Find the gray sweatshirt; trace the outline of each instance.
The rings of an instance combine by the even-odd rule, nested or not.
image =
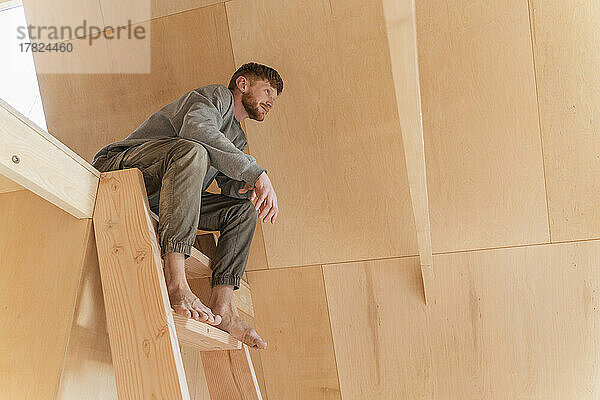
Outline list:
[[[216,84],[201,87],[188,92],[176,100],[157,111],[149,117],[124,140],[107,145],[94,156],[94,161],[99,157],[109,152],[122,151],[154,139],[169,137],[179,137],[199,143],[207,150],[211,162],[203,183],[203,190],[207,189],[215,178],[222,194],[232,197],[249,198],[251,191],[243,194],[237,192],[245,183],[254,184],[265,169],[258,165],[254,157],[243,152],[247,145],[246,135],[234,115],[233,94],[225,85]]]

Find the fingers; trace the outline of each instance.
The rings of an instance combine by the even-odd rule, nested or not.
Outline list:
[[[258,210],[260,210],[267,197],[267,195],[263,193],[264,194],[261,194],[257,201],[255,205],[255,208],[257,212],[261,212]]]
[[[278,209],[276,196],[270,197],[264,202],[258,217],[261,218],[263,223],[268,222],[274,223],[276,218],[278,214]]]
[[[277,197],[276,199],[276,196],[274,200],[273,209],[274,211],[270,221],[273,224],[275,221],[277,217],[278,213]]]
[[[271,209],[272,207],[272,200],[271,198],[267,198],[263,204],[260,211],[259,216],[259,218],[263,219],[263,223],[264,222],[264,218]]]
[[[268,221],[272,223],[273,222],[272,219],[275,214],[276,214],[277,210],[276,206],[273,205],[267,214],[263,219],[263,222],[267,222]]]

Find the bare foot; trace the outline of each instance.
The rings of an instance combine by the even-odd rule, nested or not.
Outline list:
[[[168,289],[171,306],[176,313],[180,315],[213,325],[217,325],[221,323],[222,319],[220,315],[215,315],[210,308],[203,304],[193,293],[189,288],[170,288]]]
[[[218,315],[222,316],[222,322],[216,327],[229,333],[230,335],[251,347],[259,349],[266,349],[267,343],[257,334],[256,330],[248,325],[237,313],[234,307],[230,304],[216,304],[211,307]]]
[[[215,315],[210,308],[203,304],[191,290],[186,280],[184,268],[184,255],[180,253],[170,253],[165,256],[164,270],[165,278],[171,306],[176,313],[180,315],[213,325],[217,325],[221,323],[222,319],[220,315]]]

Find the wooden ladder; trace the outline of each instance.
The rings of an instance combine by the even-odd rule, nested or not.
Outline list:
[[[200,352],[211,400],[262,399],[248,347],[216,327],[174,314],[170,306],[155,229],[157,217],[151,213],[141,172],[137,168],[101,173],[93,217],[109,334],[118,396],[119,400],[162,399],[169,400],[192,399],[183,365],[181,350]],[[186,275],[190,278],[210,278],[209,258],[194,247],[191,257],[186,260]],[[244,281],[234,293],[234,300],[242,311],[253,316],[249,287]],[[190,378],[196,371],[187,371]]]

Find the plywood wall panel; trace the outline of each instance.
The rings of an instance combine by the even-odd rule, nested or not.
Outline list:
[[[70,27],[73,37],[80,37],[85,36],[83,25],[87,27],[91,26],[100,27],[104,26],[100,0],[82,0],[78,1],[60,0],[23,0],[23,6],[26,14],[27,24],[32,26],[34,35],[30,35],[31,41],[47,43],[49,40],[53,42],[63,41],[69,37],[65,29],[65,37],[61,33],[61,27]],[[59,39],[51,39],[49,27],[57,27],[59,34]],[[37,35],[38,29],[41,34],[41,37]]]
[[[267,343],[267,349],[260,352],[266,388],[270,399],[284,399],[288,400],[303,399],[341,399],[340,395],[323,281],[321,266],[291,268],[248,272],[249,283],[251,287],[255,313],[256,330]]]
[[[0,175],[0,193],[6,193],[21,190],[25,190],[22,186],[16,183],[12,180],[8,178],[3,175]]]
[[[71,327],[67,349],[61,373],[60,384],[56,400],[90,399],[117,400],[116,385],[109,338],[107,330],[105,308],[94,231],[90,229],[85,256],[82,267],[82,273],[78,289],[74,315]]]
[[[106,26],[123,26],[127,25],[129,20],[133,24],[146,21],[151,18],[154,19],[178,13],[212,5],[225,2],[221,0],[137,0],[125,2],[114,0],[100,0],[103,14],[103,19]]]
[[[436,304],[424,306],[418,292],[419,262],[413,258],[324,266],[324,274],[342,397],[347,398],[450,400],[466,399],[593,400],[600,395],[598,368],[600,361],[600,341],[597,334],[600,323],[600,268],[600,241],[583,242],[434,255]]]
[[[231,74],[235,71],[230,44],[224,5],[220,4],[151,21],[150,27],[152,34],[152,74],[40,74],[38,79],[49,132],[88,161],[105,144],[124,138],[152,113],[193,88],[212,83],[228,83]],[[86,63],[119,63],[130,54],[141,50],[134,47],[127,48],[123,43],[111,43],[107,48],[107,57],[101,53],[83,55]],[[43,70],[44,58],[36,57],[36,68]]]
[[[115,0],[84,0],[76,2],[61,0],[46,1],[42,0],[25,0],[23,2],[27,16],[27,22],[34,27],[34,32],[37,32],[37,27],[44,26],[48,27],[53,26],[59,27],[64,26],[72,27],[74,37],[81,37],[87,35],[83,29],[76,30],[77,27],[82,27],[84,23],[87,28],[94,26],[103,31],[105,27],[110,28],[143,22],[162,17],[217,4],[221,4],[225,2],[220,0],[132,0],[123,3]],[[48,29],[43,29],[44,38],[48,38]],[[60,41],[69,40],[67,36],[52,41]]]
[[[423,300],[419,257],[410,257],[376,262],[339,264],[324,266],[324,275],[342,397],[346,399],[391,399],[432,400],[435,392],[432,359],[430,352],[430,337],[427,308]]]
[[[425,0],[416,3],[418,44],[425,146],[433,251],[437,252],[549,242],[549,232],[534,73],[527,2]]]
[[[87,236],[91,228],[91,220],[77,219],[27,190],[0,194],[0,302],[3,308],[0,318],[0,376],[1,398],[12,399],[55,399],[72,320],[78,284],[81,276],[81,266],[85,253]]]
[[[534,30],[534,45],[543,146],[547,185],[551,235],[552,241],[574,240],[600,237],[600,209],[598,199],[600,187],[600,79],[598,72],[600,61],[600,51],[598,47],[600,3],[593,0],[569,0],[557,2],[532,1],[532,22]]]
[[[345,261],[377,257],[397,256],[417,253],[416,234],[394,92],[383,13],[380,2],[303,0],[295,2],[235,0],[226,3],[229,26],[236,65],[253,60],[275,67],[284,79],[286,88],[263,123],[250,121],[246,124],[249,141],[259,161],[267,170],[277,193],[280,212],[276,225],[263,225],[266,252],[270,268]]]

